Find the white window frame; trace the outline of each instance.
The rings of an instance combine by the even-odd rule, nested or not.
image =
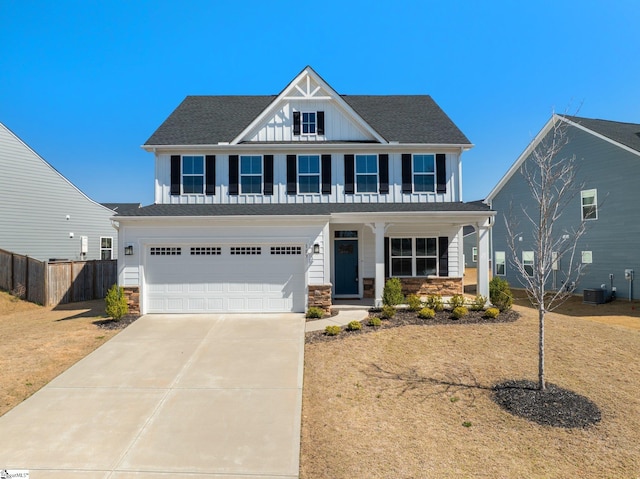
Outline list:
[[[582,190],[580,195],[581,197],[581,216],[584,221],[590,221],[598,219],[597,194],[597,189],[591,189],[587,190]],[[585,199],[589,199],[587,198],[592,198],[592,203],[585,203]],[[586,217],[590,215],[590,211],[591,209],[594,213],[593,217]],[[585,213],[585,209],[587,209],[587,213]]]
[[[240,155],[239,160],[239,174],[238,178],[239,186],[239,193],[245,195],[261,195],[263,192],[263,184],[264,164],[264,160],[262,155]],[[242,161],[247,158],[260,158],[260,173],[250,172],[252,173],[242,173]],[[251,191],[249,192],[243,191],[243,178],[250,178],[248,177],[254,178],[255,177],[259,177],[259,191]]]
[[[413,191],[417,193],[435,193],[436,189],[436,159],[435,154],[414,154],[412,157],[412,173]],[[415,162],[417,157],[430,157],[432,161],[433,167],[433,172],[420,172],[416,171]],[[433,179],[433,185],[432,189],[428,190],[418,189],[416,178],[419,176],[423,177],[431,176]]]
[[[321,168],[322,168],[320,155],[297,155],[298,190],[299,194],[309,194],[316,195],[321,193]],[[318,165],[318,173],[301,173],[300,162],[300,158],[313,158],[317,159]],[[308,177],[306,178],[317,177],[317,191],[310,192],[312,191],[303,192],[301,187],[300,178],[303,177]]]
[[[438,238],[421,236],[415,237],[389,237],[389,272],[391,277],[420,277],[439,276],[439,251]],[[419,259],[435,259],[435,274],[426,276],[420,275],[417,274],[417,264]],[[393,266],[393,259],[404,259],[411,258],[411,276],[395,274]],[[435,241],[435,255],[417,255],[417,239],[431,240]],[[411,255],[393,255],[393,240],[411,240]]]
[[[522,260],[523,268],[529,277],[534,277],[534,265],[535,255],[534,251],[522,251]],[[530,267],[530,271],[531,272],[526,268]]]
[[[206,169],[205,159],[203,155],[182,155],[181,160],[181,182],[182,194],[204,194],[205,182],[205,167]],[[185,173],[184,169],[185,167],[185,158],[194,159],[200,159],[202,166],[202,173]],[[202,181],[201,184],[201,191],[186,191],[185,186],[185,178],[197,178],[200,177]]]
[[[317,135],[317,111],[302,111],[300,117],[300,131],[301,135]],[[310,117],[308,116],[313,115],[313,120],[308,119],[305,122],[305,116]],[[312,131],[304,131],[306,126],[308,130],[314,130]]]
[[[477,263],[478,259],[478,247],[472,247],[472,262]]]
[[[101,236],[100,239],[100,256],[101,260],[109,260],[113,259],[113,237],[109,237]],[[103,247],[103,240],[109,240],[110,246],[108,247]],[[105,252],[108,251],[109,253],[109,258],[104,258],[103,256],[103,252]]]
[[[378,173],[379,163],[378,155],[374,154],[355,154],[354,157],[355,187],[356,193],[378,193],[379,187]],[[358,160],[359,156],[360,158],[364,157],[368,158],[371,157],[375,158],[375,172],[368,172],[370,171],[360,172],[358,170]],[[371,177],[375,177],[374,186],[373,191],[361,191],[359,187],[360,185],[357,177],[365,177],[363,176]],[[368,159],[364,161],[368,162]]]
[[[593,256],[592,251],[581,251],[581,260],[582,264],[592,264],[593,262]]]
[[[506,276],[506,255],[504,251],[495,251],[495,274],[498,276]],[[500,272],[499,266],[502,266],[502,272]]]

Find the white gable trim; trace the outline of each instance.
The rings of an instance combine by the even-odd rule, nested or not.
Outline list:
[[[380,143],[384,144],[389,143],[378,133],[342,99],[340,95],[331,87],[308,65],[294,79],[259,116],[258,116],[237,136],[229,143],[236,146],[249,133],[277,111],[278,105],[284,101],[293,100],[329,100],[333,101],[359,126],[367,133]],[[319,86],[311,90],[311,79],[313,79]],[[323,90],[329,95],[327,96],[315,96]],[[304,86],[300,87],[301,82]]]

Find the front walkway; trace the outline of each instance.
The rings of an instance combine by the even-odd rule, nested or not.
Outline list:
[[[299,461],[305,324],[303,314],[237,315],[148,315],[140,318],[111,340],[61,375],[31,397],[0,418],[0,469],[29,469],[31,478],[112,479],[157,479],[171,477],[244,479],[251,478],[298,478]]]

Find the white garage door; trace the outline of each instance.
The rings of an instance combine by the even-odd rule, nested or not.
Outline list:
[[[305,308],[304,248],[300,246],[282,245],[159,245],[147,247],[145,262],[145,286],[143,294],[147,313],[243,312],[303,312]]]

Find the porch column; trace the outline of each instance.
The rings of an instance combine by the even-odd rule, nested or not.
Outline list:
[[[477,294],[489,298],[489,242],[489,231],[490,229],[489,218],[482,223],[477,223],[476,228],[478,253],[477,262]]]
[[[375,222],[374,226],[375,244],[375,300],[374,305],[378,307],[382,306],[383,289],[385,282],[385,267],[384,246],[385,224],[384,222]]]

